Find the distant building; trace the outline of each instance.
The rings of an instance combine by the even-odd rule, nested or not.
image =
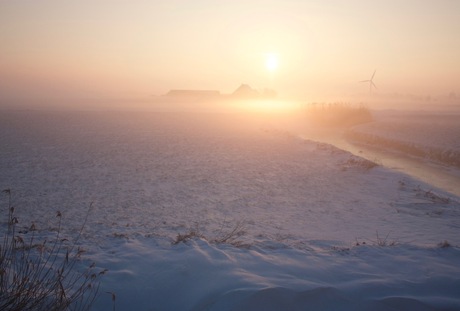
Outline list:
[[[259,97],[260,95],[260,93],[256,90],[252,88],[247,84],[241,84],[232,94],[232,96],[242,98],[252,98]]]
[[[170,90],[166,95],[166,96],[177,97],[191,97],[195,98],[212,97],[217,97],[221,95],[219,91],[215,90]]]
[[[278,94],[272,89],[266,89],[259,91],[253,88],[247,84],[241,84],[234,92],[230,94],[226,94],[222,95],[220,91],[214,90],[199,90],[177,89],[170,90],[170,91],[164,95],[168,97],[187,99],[185,98],[196,99],[201,99],[223,97],[221,98],[230,97],[244,99],[267,98],[275,98]]]
[[[247,84],[241,84],[232,94],[233,97],[244,98],[273,98],[277,97],[277,92],[272,89],[265,89],[261,92],[258,91],[252,88]]]

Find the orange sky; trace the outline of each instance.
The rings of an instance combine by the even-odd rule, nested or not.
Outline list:
[[[164,94],[170,89],[181,88],[217,89],[224,93],[230,93],[243,82],[255,88],[275,88],[281,96],[308,98],[349,95],[368,92],[368,86],[356,81],[368,79],[376,68],[375,82],[380,93],[416,93],[435,96],[455,92],[460,93],[460,0],[394,0],[382,1],[348,0],[313,1],[249,0],[218,1],[208,0],[183,1],[175,0],[154,1],[90,0],[68,1],[52,0],[6,0],[0,2],[0,102],[20,98],[59,98],[144,97]],[[265,65],[266,53],[278,54],[278,68],[270,74]]]

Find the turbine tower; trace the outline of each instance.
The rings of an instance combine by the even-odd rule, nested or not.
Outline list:
[[[364,82],[369,83],[369,92],[372,93],[372,88],[373,86],[376,90],[377,88],[374,82],[373,81],[374,75],[375,77],[376,70],[374,70],[374,73],[372,75],[370,79],[366,80],[358,81],[360,82]]]

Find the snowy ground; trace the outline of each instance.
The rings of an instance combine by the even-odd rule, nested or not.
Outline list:
[[[89,260],[95,260],[98,266],[110,269],[101,284],[101,296],[95,305],[94,310],[110,310],[112,306],[107,290],[117,294],[115,310],[460,310],[460,198],[403,174],[370,163],[330,145],[303,139],[292,130],[294,119],[275,114],[228,113],[51,112],[5,111],[0,114],[0,188],[12,188],[14,204],[25,227],[33,220],[42,231],[54,227],[56,209],[62,212],[66,234],[71,236],[78,230],[93,201],[83,239]],[[174,245],[178,235],[193,232],[202,237]],[[237,233],[232,241],[215,243],[236,228]],[[450,247],[442,248],[437,244],[447,240]],[[1,197],[3,207],[7,198]]]

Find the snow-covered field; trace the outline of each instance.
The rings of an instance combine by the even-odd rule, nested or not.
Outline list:
[[[460,198],[403,174],[381,167],[327,144],[303,139],[284,125],[296,128],[288,116],[248,113],[69,112],[3,111],[0,115],[0,189],[11,188],[20,223],[27,227],[32,220],[43,231],[54,227],[56,210],[62,211],[65,234],[72,238],[90,210],[82,241],[86,250],[86,258],[109,270],[102,280],[99,298],[93,310],[112,310],[110,291],[116,293],[116,310],[460,310]],[[178,234],[190,234],[198,236],[176,244]],[[0,202],[6,206],[4,195]]]

